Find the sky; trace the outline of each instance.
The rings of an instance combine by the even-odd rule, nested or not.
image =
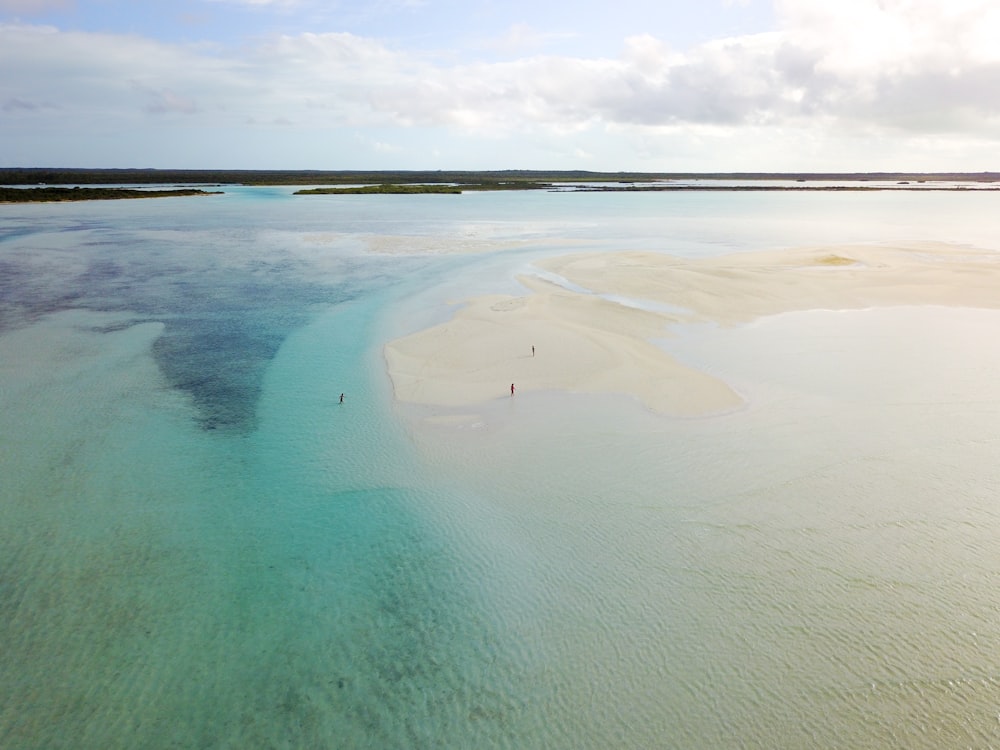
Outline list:
[[[108,167],[214,169],[513,169],[674,172],[1000,171],[1000,0],[0,0],[0,167]]]

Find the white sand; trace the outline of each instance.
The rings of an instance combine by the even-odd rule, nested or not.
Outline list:
[[[524,296],[491,295],[470,300],[448,322],[386,344],[385,354],[396,397],[403,402],[445,406],[468,406],[510,396],[510,384],[515,382],[518,393],[543,390],[632,394],[653,411],[668,415],[689,416],[732,410],[743,402],[725,382],[677,362],[650,340],[669,337],[671,323],[712,321],[726,326],[787,311],[818,309],[836,310],[905,305],[941,305],[1000,309],[1000,253],[928,242],[904,246],[826,247],[687,260],[649,252],[587,253],[545,259],[536,265],[596,294],[574,292],[535,277],[518,277],[531,293]],[[612,295],[651,305],[641,310],[596,295]]]

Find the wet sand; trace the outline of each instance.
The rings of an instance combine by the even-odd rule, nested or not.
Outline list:
[[[695,260],[648,252],[582,253],[544,259],[535,264],[548,278],[526,274],[517,279],[528,291],[523,296],[489,295],[467,300],[450,321],[386,344],[385,355],[396,398],[401,402],[448,407],[470,406],[509,397],[512,382],[520,393],[553,390],[584,393],[632,394],[652,411],[670,416],[694,416],[728,411],[740,407],[742,398],[724,381],[680,363],[654,342],[671,336],[671,327],[686,323],[712,323],[729,326],[784,312],[819,309],[842,310],[908,305],[932,305],[1000,309],[1000,254],[987,250],[936,243],[832,246],[740,254]],[[566,287],[549,279],[554,277],[570,282]]]

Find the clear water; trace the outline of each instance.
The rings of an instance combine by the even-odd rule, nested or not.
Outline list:
[[[0,208],[0,747],[504,747],[517,748],[696,747],[982,747],[1000,743],[1000,515],[997,511],[1000,313],[932,308],[787,314],[737,328],[690,327],[664,343],[674,355],[724,377],[748,399],[746,409],[691,421],[654,418],[629,398],[544,394],[497,400],[472,426],[417,429],[414,410],[394,406],[380,351],[384,340],[441,320],[468,294],[518,291],[514,277],[544,255],[582,250],[651,249],[689,257],[838,242],[940,240],[1000,248],[1000,215],[995,194],[508,194],[292,197],[287,189],[236,188],[216,197]],[[473,255],[440,254],[465,245]]]

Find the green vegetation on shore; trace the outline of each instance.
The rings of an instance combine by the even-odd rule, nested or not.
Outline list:
[[[117,188],[109,188],[53,187],[45,186],[30,188],[20,188],[0,187],[0,203],[59,202],[97,200],[130,199],[165,197],[176,197],[219,194],[198,189],[144,190]]]
[[[977,182],[1000,182],[1000,172],[958,173],[917,173],[889,172],[867,173],[794,173],[734,172],[730,173],[605,172],[578,170],[397,171],[319,170],[232,170],[0,168],[0,185],[87,185],[194,184],[209,185],[232,184],[255,185],[412,185],[421,184],[460,185],[469,190],[536,189],[552,183],[649,183],[670,180],[754,180],[846,181]]]
[[[383,183],[376,185],[316,188],[299,190],[293,194],[298,195],[339,194],[460,194],[465,191],[529,190],[548,189],[553,186],[549,183],[520,180],[516,181],[488,181],[453,184],[428,183],[412,184]]]
[[[381,184],[375,185],[344,187],[333,187],[306,189],[295,191],[294,195],[347,194],[422,194],[426,193],[439,194],[461,194],[462,187],[457,186],[434,184],[411,185],[407,184]]]
[[[313,186],[296,191],[294,195],[365,194],[459,194],[469,191],[523,191],[546,190],[582,192],[765,191],[849,191],[916,190],[965,191],[978,182],[977,190],[1000,191],[1000,173],[662,173],[512,170],[490,171],[259,171],[0,168],[0,185],[17,185],[21,188],[0,188],[0,203],[47,202],[202,195],[220,192],[196,188],[229,185],[266,186]],[[168,190],[141,190],[123,186],[157,185],[171,182],[176,187]]]

